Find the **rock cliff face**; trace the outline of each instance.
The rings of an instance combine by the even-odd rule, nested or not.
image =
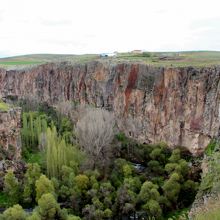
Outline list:
[[[99,61],[78,65],[71,65],[66,63],[58,64],[47,64],[25,71],[12,71],[0,70],[0,96],[4,97],[9,96],[17,96],[18,98],[31,97],[40,101],[45,101],[52,105],[67,100],[73,100],[75,103],[88,104],[99,107],[103,107],[114,112],[118,119],[118,126],[127,134],[137,139],[142,142],[165,142],[171,146],[181,145],[187,147],[193,154],[197,154],[201,153],[209,142],[211,138],[219,134],[220,117],[220,68],[216,67],[208,68],[170,68],[154,67],[142,64],[100,62]]]
[[[20,127],[21,129],[21,109],[19,108],[11,108],[7,111],[1,111],[0,109],[0,161],[6,159],[17,160],[20,158],[21,148]]]

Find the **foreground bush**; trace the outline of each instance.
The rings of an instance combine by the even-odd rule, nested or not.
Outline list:
[[[19,205],[14,205],[13,207],[9,208],[5,211],[4,212],[0,217],[1,220],[25,220],[26,218],[26,214],[22,207]]]

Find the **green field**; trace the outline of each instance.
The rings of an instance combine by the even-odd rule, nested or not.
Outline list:
[[[150,64],[154,66],[172,66],[176,67],[193,66],[198,66],[200,67],[220,65],[220,52],[210,51],[189,51],[187,52],[146,52],[142,54],[135,54],[129,53],[119,54],[117,58],[117,59],[124,60],[146,62],[144,63]]]
[[[187,51],[185,52],[145,52],[141,54],[127,53],[120,53],[115,57],[104,58],[100,58],[99,54],[72,55],[59,54],[39,54],[19,56],[14,57],[2,58],[0,60],[0,67],[9,69],[13,69],[26,67],[30,67],[50,62],[62,62],[66,61],[72,63],[84,63],[90,61],[96,60],[100,60],[110,62],[120,63],[121,62],[139,62],[155,66],[176,67],[180,67],[191,66],[200,67],[220,65],[220,52],[214,51]]]
[[[31,67],[51,62],[65,62],[65,61],[73,63],[81,63],[93,60],[98,58],[100,56],[96,55],[78,55],[52,54],[32,54],[34,55],[30,55],[18,56],[14,57],[0,58],[0,66],[1,68],[12,69],[22,68]]]
[[[24,61],[26,60],[22,61],[23,60],[19,61],[4,61],[0,62],[0,65],[7,65],[5,66],[10,65],[30,65],[35,64],[39,64],[42,62],[34,61]]]

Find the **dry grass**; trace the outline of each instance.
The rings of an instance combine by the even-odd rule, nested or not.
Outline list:
[[[220,220],[220,196],[218,196],[217,199],[209,199],[205,204],[200,207],[196,209],[195,213],[193,213],[193,220]]]

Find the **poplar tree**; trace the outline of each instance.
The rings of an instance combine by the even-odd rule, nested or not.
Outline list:
[[[48,128],[47,130],[46,137],[46,161],[47,175],[50,177],[55,177],[59,179],[61,178],[62,168],[64,166],[70,166],[70,164],[75,164],[76,166],[79,162],[81,158],[80,152],[75,147],[71,145],[66,143],[65,139],[62,138],[58,136],[56,128],[53,126],[52,128]]]

